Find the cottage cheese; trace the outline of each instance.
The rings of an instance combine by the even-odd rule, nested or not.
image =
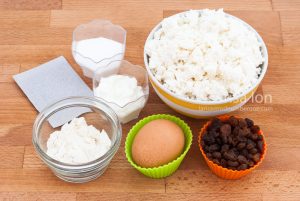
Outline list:
[[[60,131],[56,131],[51,134],[47,142],[47,154],[51,157],[59,161],[71,164],[80,164],[89,162],[94,160],[102,156],[110,149],[111,145],[111,141],[104,129],[101,132],[92,125],[88,125],[83,117],[73,119],[70,123],[67,123],[63,125]]]
[[[150,56],[149,63],[149,67],[156,79],[169,90],[178,95],[189,99],[207,101],[215,101],[222,100],[239,95],[254,85],[257,81],[262,69],[260,65],[265,61],[260,50],[262,44],[258,40],[255,34],[239,21],[226,16],[223,10],[209,10],[205,9],[200,15],[198,11],[190,11],[184,14],[174,16],[167,18],[162,21],[162,27],[154,34],[154,38],[149,41],[145,47],[146,54]]]

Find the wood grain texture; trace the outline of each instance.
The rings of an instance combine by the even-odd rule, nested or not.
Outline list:
[[[4,29],[2,28],[10,29],[15,28],[19,29],[26,28],[30,29],[34,27],[48,27],[50,22],[50,11],[27,11],[21,10],[23,11],[17,10],[1,10],[0,14],[0,18],[1,28]]]
[[[57,9],[61,9],[62,5],[62,0],[50,0],[52,1],[46,0],[2,0],[0,4],[0,8],[4,9],[21,10],[44,10]]]
[[[298,11],[284,11],[280,12],[281,17],[282,31],[283,38],[284,42],[284,45],[293,46],[299,46],[300,44],[300,36],[299,38],[300,30],[300,10]]]
[[[179,193],[204,193],[208,192],[215,193],[222,192],[233,193],[237,193],[241,192],[246,193],[258,193],[256,192],[265,193],[299,193],[299,187],[300,177],[299,170],[293,171],[269,171],[257,170],[250,175],[248,175],[241,179],[236,181],[224,180],[220,179],[216,176],[212,177],[207,175],[208,170],[178,170],[173,176],[166,179],[166,192]]]
[[[0,169],[3,168],[12,169],[21,168],[23,167],[23,163],[24,151],[25,150],[23,146],[0,146],[0,161],[1,161],[0,165]]]
[[[111,192],[109,193],[118,192],[146,192],[161,193],[165,192],[165,185],[164,180],[156,180],[147,178],[142,175],[137,173],[134,169],[118,169],[120,170],[112,169],[108,169],[100,178],[95,181],[83,184],[73,184],[62,181],[52,174],[52,172],[47,169],[42,168],[40,169],[29,169],[25,168],[20,170],[16,169],[10,169],[1,169],[0,174],[1,183],[0,187],[0,191],[9,192],[17,191],[16,189],[21,192],[71,192]]]
[[[46,192],[47,193],[41,192],[35,193],[37,192],[21,192],[15,191],[17,192],[1,192],[0,195],[0,200],[3,201],[75,201],[76,199],[76,193],[68,193]]]
[[[300,127],[299,123],[300,111],[300,39],[300,0],[218,0],[212,1],[204,0],[148,0],[88,0],[84,1],[74,0],[5,0],[0,2],[0,147],[0,200],[25,201],[41,200],[50,201],[67,200],[65,201],[124,200],[242,200],[275,200],[300,201]],[[32,145],[32,125],[38,113],[14,81],[12,76],[35,67],[59,56],[63,55],[75,70],[91,88],[93,81],[84,77],[80,68],[73,59],[71,51],[72,31],[77,25],[96,18],[105,18],[127,29],[126,59],[135,64],[143,65],[143,51],[146,38],[153,27],[163,18],[184,10],[203,8],[223,8],[229,13],[242,19],[255,28],[264,40],[268,48],[269,58],[268,71],[255,96],[271,96],[271,100],[258,101],[253,98],[244,106],[231,114],[254,119],[264,132],[268,145],[268,150],[265,160],[256,171],[237,181],[225,181],[212,174],[200,153],[196,142],[198,133],[206,120],[191,119],[177,113],[164,104],[150,86],[150,96],[147,104],[140,114],[140,118],[159,113],[166,113],[178,116],[189,124],[194,135],[193,142],[190,150],[176,173],[165,179],[157,180],[146,178],[130,166],[126,159],[124,151],[125,139],[129,130],[139,120],[134,120],[123,126],[123,136],[120,147],[104,175],[95,181],[84,184],[72,184],[64,182],[55,177],[49,169],[38,157]]]
[[[298,0],[272,0],[272,5],[274,10],[281,10],[279,11],[286,10],[292,11],[296,10],[300,10],[300,1]]]
[[[137,201],[142,200],[147,201],[154,200],[156,201],[171,200],[181,201],[186,200],[216,200],[223,201],[234,200],[245,201],[253,199],[255,196],[255,200],[259,201],[263,200],[262,194],[240,194],[236,193],[232,194],[222,193],[180,193],[150,193],[152,194],[146,193],[116,193],[112,195],[107,193],[78,193],[77,199],[81,201],[99,201],[104,200],[109,201],[120,200],[124,200]]]
[[[100,0],[102,1],[94,0],[85,1],[71,0],[63,0],[63,9],[69,9],[73,10],[80,9],[95,9],[95,7],[102,7],[106,8],[117,7],[120,9],[125,9],[131,12],[137,9],[137,10],[141,9],[145,11],[153,8],[161,10],[168,10],[181,9],[185,10],[194,9],[200,9],[209,8],[213,9],[218,8],[223,8],[233,10],[272,10],[272,6],[270,0],[251,0],[253,1],[245,0],[233,0],[229,1],[225,0],[216,0],[212,1],[208,0],[187,0],[183,1],[179,0],[153,0],[149,1],[131,0],[126,1],[120,0],[116,0],[112,1],[108,0]]]

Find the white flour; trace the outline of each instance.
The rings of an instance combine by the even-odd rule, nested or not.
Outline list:
[[[111,141],[108,136],[105,130],[100,131],[91,125],[88,126],[84,118],[80,117],[72,120],[69,124],[67,123],[63,125],[60,131],[56,131],[51,134],[47,142],[47,154],[51,157],[59,161],[70,164],[80,164],[89,162],[94,160],[100,157],[106,153],[110,149],[111,145]]]

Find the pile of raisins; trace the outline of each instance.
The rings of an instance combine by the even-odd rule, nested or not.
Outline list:
[[[260,128],[250,119],[237,118],[232,116],[229,119],[223,122],[219,118],[214,118],[211,123],[207,130],[202,136],[201,145],[207,157],[212,161],[217,164],[229,169],[236,170],[244,170],[253,166],[260,160],[261,155],[263,151],[263,144],[264,146],[263,136],[258,134]]]

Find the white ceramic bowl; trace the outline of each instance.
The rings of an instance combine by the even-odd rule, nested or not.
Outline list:
[[[144,47],[144,61],[148,74],[149,79],[154,89],[157,94],[165,103],[176,111],[187,116],[198,118],[208,118],[213,116],[225,114],[241,107],[252,97],[263,78],[267,70],[268,64],[268,54],[266,46],[263,40],[256,30],[249,25],[247,23],[236,17],[226,13],[226,17],[228,17],[241,22],[249,29],[254,32],[258,39],[262,44],[261,51],[264,58],[264,63],[260,66],[262,67],[262,71],[256,84],[243,93],[238,96],[219,101],[211,101],[191,100],[177,95],[172,92],[160,83],[154,76],[149,67],[149,57],[146,52]],[[150,33],[146,41],[145,46],[154,37],[154,33],[158,31],[161,27],[161,21]],[[188,11],[184,11],[186,12],[179,13],[172,16],[183,15]],[[202,10],[198,10],[198,12],[202,13]]]

